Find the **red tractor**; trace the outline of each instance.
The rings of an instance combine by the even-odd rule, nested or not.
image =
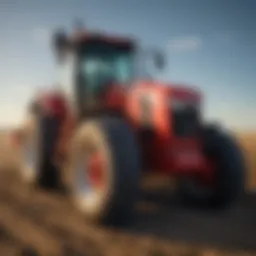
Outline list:
[[[201,118],[202,96],[199,91],[185,86],[157,82],[150,78],[138,80],[136,62],[139,52],[136,44],[133,40],[82,30],[77,30],[69,36],[59,31],[54,37],[54,47],[63,80],[61,84],[66,91],[53,90],[38,96],[31,106],[31,124],[23,131],[22,142],[23,165],[20,172],[27,182],[44,187],[63,187],[68,189],[75,204],[88,218],[100,223],[129,220],[133,214],[134,206],[139,194],[141,174],[148,172],[155,172],[176,178],[179,194],[185,201],[213,207],[225,207],[237,200],[244,190],[245,178],[244,160],[237,144],[230,134],[215,125],[205,124]],[[156,51],[151,51],[153,63],[160,69],[163,65],[163,56]]]

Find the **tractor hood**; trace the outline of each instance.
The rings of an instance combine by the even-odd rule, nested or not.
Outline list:
[[[134,84],[133,88],[140,90],[140,89],[144,91],[158,91],[166,95],[169,97],[179,100],[190,101],[201,101],[202,97],[201,91],[198,88],[191,86],[181,84],[171,83],[166,83],[155,81],[136,81]]]

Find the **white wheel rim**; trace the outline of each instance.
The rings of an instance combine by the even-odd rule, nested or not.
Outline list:
[[[35,152],[33,150],[32,143],[29,143],[26,148],[25,151],[26,165],[27,163],[28,168],[33,169],[35,166]]]
[[[77,188],[77,191],[79,195],[83,195],[85,194],[87,195],[92,192],[92,187],[89,182],[88,179],[88,169],[86,168],[86,164],[82,164],[82,160],[78,161],[75,171],[75,176],[76,174],[75,180]]]
[[[36,177],[37,173],[37,167],[38,147],[37,142],[38,144],[38,130],[34,130],[36,131],[33,131],[33,135],[27,140],[24,150],[25,166],[23,173],[24,179],[29,182],[34,180]]]
[[[79,157],[76,164],[75,169],[74,190],[75,194],[75,201],[78,207],[79,208],[84,212],[92,212],[98,207],[100,203],[102,198],[102,194],[101,191],[98,191],[89,183],[88,178],[88,170],[86,167],[86,160],[82,160],[87,158],[83,157]]]
[[[36,161],[35,157],[36,155],[34,150],[33,149],[32,143],[28,143],[30,144],[25,147],[25,168],[23,172],[23,173],[25,180],[31,180],[35,177],[36,167]]]

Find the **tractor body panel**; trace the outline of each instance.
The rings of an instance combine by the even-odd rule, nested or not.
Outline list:
[[[138,81],[128,88],[124,88],[119,85],[112,85],[102,99],[101,106],[104,111],[103,114],[108,114],[112,113],[120,115],[128,121],[137,136],[142,153],[143,159],[143,166],[145,170],[150,170],[157,171],[168,174],[185,174],[191,171],[195,172],[204,169],[205,165],[204,159],[201,148],[199,129],[200,124],[198,118],[198,131],[194,128],[194,133],[182,134],[178,129],[174,130],[175,117],[175,107],[172,102],[179,100],[185,104],[191,104],[191,107],[200,103],[201,98],[198,92],[183,87],[169,86],[160,83],[145,81]],[[56,161],[60,162],[65,156],[69,147],[73,132],[76,126],[76,117],[69,111],[68,106],[67,99],[58,97],[54,93],[48,95],[44,100],[44,107],[49,110],[45,113],[56,115],[56,118],[62,118],[60,133],[59,137],[56,141]],[[182,129],[187,127],[179,127]]]
[[[167,85],[160,83],[143,81],[145,82],[138,82],[135,86],[131,88],[128,94],[126,104],[126,113],[128,119],[135,128],[137,132],[142,149],[145,169],[150,170],[155,170],[167,173],[177,174],[192,171],[196,171],[204,169],[205,164],[200,141],[200,113],[199,107],[201,99],[200,93],[190,88],[172,85]],[[194,111],[191,115],[189,120],[188,115],[181,113],[186,111],[187,105]],[[173,104],[178,102],[183,105],[184,109],[177,109]],[[177,117],[177,111],[180,111],[180,116]],[[177,122],[181,123],[178,126]]]

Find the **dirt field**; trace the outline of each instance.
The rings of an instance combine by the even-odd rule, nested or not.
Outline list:
[[[170,191],[163,189],[155,193],[146,193],[138,204],[138,214],[136,224],[126,229],[118,230],[93,227],[87,223],[83,218],[72,206],[66,196],[57,194],[50,194],[46,192],[28,190],[17,178],[7,172],[6,166],[7,158],[15,154],[2,145],[0,181],[0,255],[6,256],[10,255],[50,255],[54,256],[63,255],[77,256],[82,255],[141,255],[158,256],[173,255],[190,256],[203,255],[207,256],[222,255],[256,255],[256,195],[248,193],[242,201],[233,209],[223,212],[205,212],[193,209],[183,208]],[[248,186],[251,190],[256,184],[256,176],[252,170],[256,170],[256,163],[253,157],[256,151],[256,135],[254,141],[243,136],[242,140],[250,168],[250,177],[248,181]]]
[[[241,144],[243,146],[245,157],[247,160],[248,168],[249,172],[248,183],[248,188],[252,190],[256,190],[256,133],[251,133],[240,134],[236,137],[238,137]]]

